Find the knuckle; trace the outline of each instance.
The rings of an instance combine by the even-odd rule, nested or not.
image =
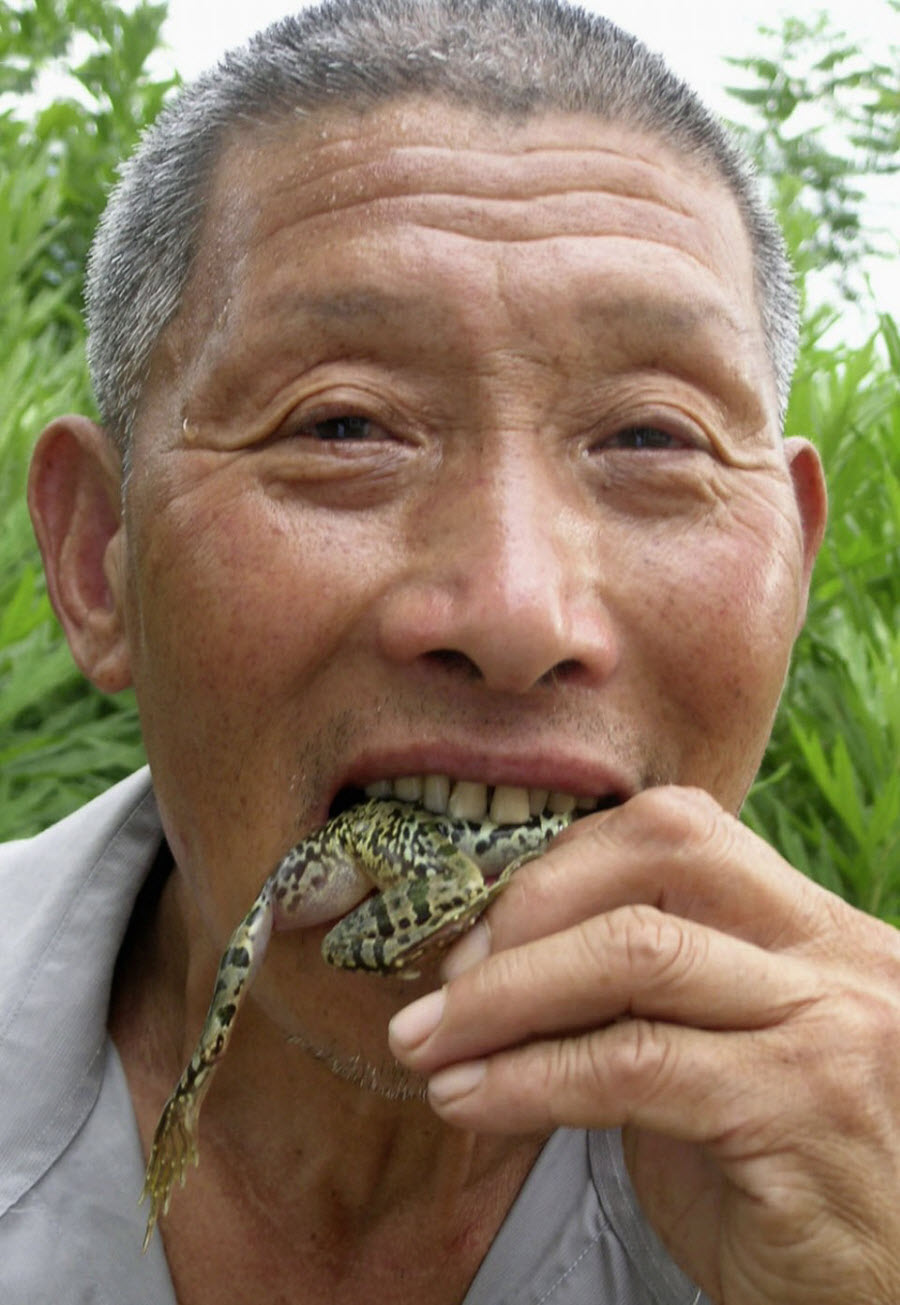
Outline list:
[[[629,910],[625,933],[626,956],[631,970],[649,981],[659,980],[682,970],[690,961],[689,935],[683,921],[652,908],[639,905]]]
[[[840,1040],[842,1053],[863,1051],[884,1068],[897,1063],[896,1052],[897,1029],[900,1016],[896,999],[873,989],[847,988],[829,1003],[828,1020],[830,1028],[843,1030]],[[828,1037],[828,1030],[822,1030],[823,1046],[837,1045],[838,1039]]]
[[[776,1040],[776,1058],[784,1080],[795,1084],[791,1107],[818,1121],[822,1135],[837,1139],[874,1140],[874,1150],[892,1146],[890,1139],[896,1135],[896,1110],[900,1092],[900,1059],[897,1054],[897,1038],[900,1016],[896,997],[876,990],[849,989],[818,1001],[808,1010],[799,1030],[793,1021]]]
[[[624,832],[639,843],[645,858],[655,864],[665,864],[670,878],[666,894],[670,894],[688,871],[693,871],[701,861],[714,870],[725,866],[734,858],[739,844],[748,833],[736,818],[724,809],[705,790],[669,786],[645,790],[626,805],[632,825]]]
[[[663,1027],[650,1021],[631,1019],[619,1023],[604,1037],[589,1039],[587,1051],[595,1079],[603,1078],[607,1084],[612,1084],[617,1095],[633,1109],[659,1098],[666,1093],[675,1073],[673,1046]]]
[[[887,986],[893,995],[900,992],[900,929],[889,923],[855,911],[843,900],[828,894],[825,899],[831,907],[831,928],[822,934],[833,948],[835,938],[844,939],[842,951],[854,971],[870,974],[874,981]]]
[[[895,995],[872,990],[853,994],[850,1000],[850,1016],[854,1025],[859,1032],[863,1044],[870,1049],[880,1065],[893,1065],[900,1073],[900,1065],[897,1058],[897,1037],[900,1024],[900,1005]]]
[[[879,993],[855,991],[843,994],[832,1014],[828,1030],[822,1030],[822,1056],[827,1058],[830,1071],[825,1078],[828,1110],[832,1118],[837,1120],[845,1135],[852,1131],[879,1129],[886,1124],[891,1128],[895,1127],[896,1105],[900,1092],[900,1061],[897,1054],[897,1038],[900,1016],[896,1002]],[[834,1028],[843,1028],[843,1037],[834,1038]]]
[[[607,970],[621,966],[629,983],[638,991],[681,982],[702,965],[706,951],[703,932],[694,929],[688,921],[644,903],[634,903],[588,921],[582,931],[584,944],[594,968]]]
[[[578,1037],[566,1038],[543,1044],[529,1076],[539,1099],[546,1101],[552,1125],[557,1126],[593,1126],[599,1112],[603,1113],[605,1103],[615,1100],[617,1084],[613,1066],[602,1050],[603,1034],[593,1033]],[[621,1122],[610,1119],[610,1124]]]
[[[707,841],[719,833],[722,821],[727,815],[711,795],[702,789],[676,786],[662,786],[645,790],[636,796],[629,805],[634,815],[655,841],[662,842],[668,847]]]
[[[476,990],[474,997],[476,1004],[486,1003],[490,1010],[509,1000],[511,994],[518,992],[523,981],[527,981],[533,968],[529,948],[507,948],[491,954],[486,964],[477,967],[470,975]]]

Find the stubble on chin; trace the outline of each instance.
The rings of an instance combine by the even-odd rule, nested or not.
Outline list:
[[[368,1060],[359,1053],[351,1054],[342,1053],[333,1047],[323,1046],[300,1034],[292,1034],[287,1040],[289,1044],[298,1048],[328,1070],[336,1078],[383,1100],[394,1102],[426,1101],[427,1085],[425,1079],[414,1074],[390,1057],[379,1063]]]

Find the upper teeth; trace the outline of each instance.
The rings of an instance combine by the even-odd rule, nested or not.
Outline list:
[[[519,824],[546,810],[556,814],[565,814],[575,809],[594,810],[599,803],[596,797],[578,797],[566,792],[501,785],[493,787],[483,783],[465,780],[454,781],[446,775],[419,775],[374,781],[365,788],[368,797],[393,797],[412,802],[419,802],[427,809],[438,814],[447,813],[455,818],[476,821],[489,817],[495,824]]]

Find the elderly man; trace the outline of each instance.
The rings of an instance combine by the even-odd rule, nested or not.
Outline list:
[[[826,500],[816,452],[780,433],[794,349],[795,308],[781,244],[739,157],[691,93],[639,44],[605,22],[543,0],[341,0],[278,24],[186,91],[144,141],[112,200],[92,252],[90,358],[105,428],[68,416],[45,430],[35,455],[30,497],[54,603],[80,667],[104,691],[135,684],[152,778],[139,774],[42,837],[5,852],[3,951],[0,1279],[6,1301],[513,1303],[659,1305],[895,1305],[900,1298],[900,956],[895,933],[810,884],[734,819],[766,745],[823,527]],[[157,1118],[197,1039],[223,947],[275,863],[367,789],[458,818],[514,826],[543,809],[581,812],[442,959],[427,951],[417,979],[345,972],[322,962],[323,924],[280,920],[203,1110],[201,1159],[142,1257],[138,1196]]]

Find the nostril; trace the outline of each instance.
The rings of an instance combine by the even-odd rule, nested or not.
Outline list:
[[[563,659],[541,677],[541,683],[547,686],[576,679],[582,673],[583,665],[576,659]]]
[[[468,679],[482,679],[482,673],[476,663],[464,653],[453,649],[437,649],[429,651],[425,655],[428,660],[454,673],[459,674]]]
[[[462,652],[451,648],[429,650],[424,656],[431,662],[465,678],[480,680],[484,678],[482,670],[474,660]],[[546,687],[577,679],[584,669],[579,659],[571,658],[562,660],[551,668],[540,677],[539,683]]]

